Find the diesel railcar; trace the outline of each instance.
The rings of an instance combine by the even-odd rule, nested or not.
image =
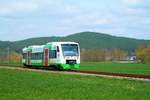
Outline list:
[[[75,42],[50,42],[44,45],[34,45],[26,47],[22,49],[22,63],[24,66],[28,66],[43,67],[49,67],[54,66],[60,69],[66,70],[73,69],[79,69],[80,65],[80,51],[79,44]]]

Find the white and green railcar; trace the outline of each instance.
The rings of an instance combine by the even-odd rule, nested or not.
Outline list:
[[[75,42],[50,42],[45,45],[35,45],[27,47],[26,47],[22,49],[23,55],[22,61],[23,65],[28,66],[45,67],[56,66],[57,68],[66,70],[70,69],[74,69],[74,68],[78,69],[80,66],[80,53],[79,44]]]

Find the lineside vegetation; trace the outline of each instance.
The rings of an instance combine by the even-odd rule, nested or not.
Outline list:
[[[103,78],[91,76],[70,75],[58,74],[47,73],[39,72],[24,71],[16,70],[4,69],[0,69],[0,99],[3,100],[97,100],[124,100],[122,99],[129,100],[149,100],[150,96],[150,92],[149,88],[150,88],[149,82],[120,79]]]

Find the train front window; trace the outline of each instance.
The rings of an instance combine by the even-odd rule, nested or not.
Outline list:
[[[79,55],[78,46],[77,44],[64,44],[60,45],[62,46],[63,55],[66,56],[78,56]]]
[[[23,59],[27,59],[27,53],[23,53]]]

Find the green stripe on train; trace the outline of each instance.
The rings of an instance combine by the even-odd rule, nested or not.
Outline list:
[[[71,68],[79,69],[80,65],[81,64],[58,64],[64,69],[73,69]]]
[[[30,61],[32,65],[42,66],[43,64],[43,60],[32,60]]]

